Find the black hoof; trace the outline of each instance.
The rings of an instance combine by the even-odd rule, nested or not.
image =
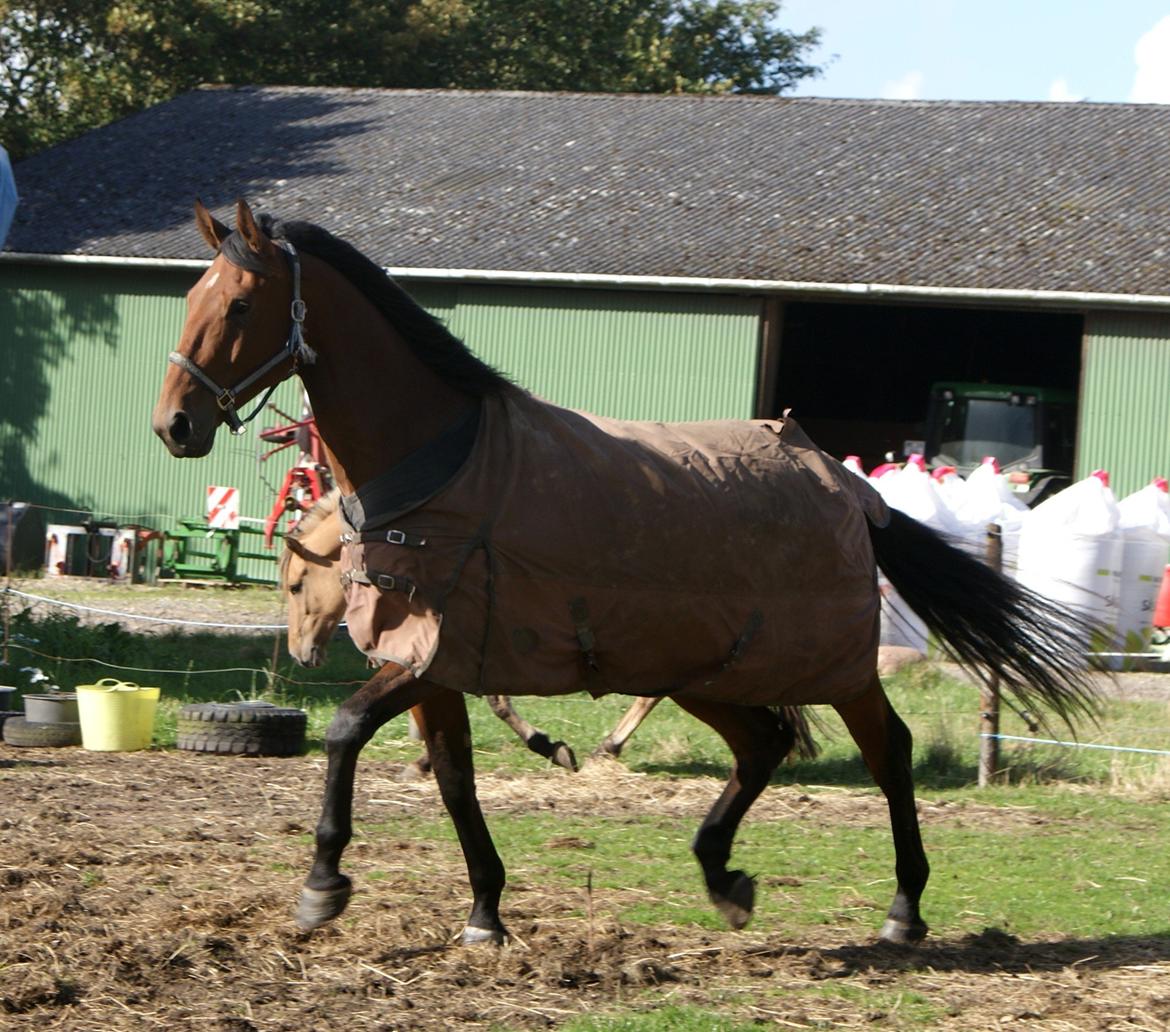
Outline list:
[[[754,907],[755,885],[754,880],[741,871],[728,872],[727,888],[719,892],[711,891],[709,895],[712,902],[734,930],[739,930],[746,926],[752,915]]]

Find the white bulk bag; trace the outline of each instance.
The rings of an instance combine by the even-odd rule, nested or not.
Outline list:
[[[1170,500],[1165,479],[1161,478],[1119,502],[1119,528],[1123,538],[1118,613],[1118,640],[1127,651],[1143,651],[1149,644],[1152,628],[1152,619],[1165,567],[1170,559]]]
[[[1099,472],[1073,484],[1049,498],[1025,515],[1020,533],[1018,579],[1025,586],[1054,601],[1067,605],[1100,624],[1107,636],[1114,634],[1117,626],[1122,550],[1118,505],[1107,483],[1107,474]]]
[[[964,529],[964,538],[973,554],[985,559],[987,554],[987,529],[992,524],[1000,525],[1002,545],[1002,572],[1013,577],[1018,566],[1019,535],[1024,517],[1028,510],[1027,506],[1013,494],[995,459],[989,456],[968,476],[962,503],[954,514],[957,521]]]
[[[959,528],[940,495],[937,485],[927,473],[921,456],[911,456],[907,464],[900,469],[891,470],[870,481],[890,507],[906,514],[949,536],[956,536]],[[879,588],[882,595],[880,644],[907,647],[926,654],[928,633],[925,623],[913,612],[889,582],[879,574]]]

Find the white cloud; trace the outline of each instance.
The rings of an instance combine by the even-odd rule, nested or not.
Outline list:
[[[1059,77],[1050,84],[1048,91],[1048,100],[1060,102],[1075,102],[1083,100],[1083,96],[1073,93],[1070,89],[1066,79]]]
[[[1140,37],[1135,47],[1134,54],[1137,68],[1129,99],[1134,102],[1145,103],[1170,103],[1170,14],[1160,20],[1154,27]]]
[[[889,81],[884,84],[882,91],[882,99],[899,99],[903,100],[916,99],[920,98],[924,78],[922,73],[918,71],[909,71],[898,79]]]

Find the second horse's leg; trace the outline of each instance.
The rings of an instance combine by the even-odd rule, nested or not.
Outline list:
[[[609,755],[615,758],[619,756],[626,742],[654,708],[662,701],[662,697],[638,697],[620,719],[618,723],[610,733],[596,748],[593,755],[598,756]]]
[[[398,665],[388,663],[340,706],[326,733],[327,773],[323,806],[316,832],[316,849],[312,866],[303,889],[296,915],[297,925],[304,930],[316,928],[335,918],[345,909],[352,891],[351,880],[339,871],[340,858],[352,835],[352,802],[356,765],[361,750],[377,729],[438,689],[415,679],[411,673]]]
[[[511,728],[530,750],[564,768],[574,772],[578,769],[574,753],[570,747],[562,741],[552,742],[546,733],[530,724],[517,713],[511,704],[509,697],[501,695],[487,695],[486,700],[493,712]]]
[[[900,943],[918,942],[927,934],[927,927],[919,914],[919,901],[929,875],[929,866],[922,843],[914,797],[911,754],[912,740],[910,732],[889,704],[877,674],[866,693],[853,702],[835,707],[861,751],[868,769],[887,799],[895,851],[896,894],[880,934],[883,940]]]
[[[433,770],[444,803],[453,821],[464,854],[473,895],[472,910],[461,938],[464,945],[485,942],[503,943],[508,937],[497,910],[505,881],[504,868],[493,843],[477,799],[474,776],[470,727],[463,695],[446,689],[438,689],[422,701],[415,713],[427,744]]]
[[[793,731],[775,711],[764,707],[744,707],[706,701],[676,699],[680,706],[718,732],[732,750],[735,761],[730,779],[699,829],[692,848],[701,866],[711,900],[733,928],[738,929],[747,925],[754,907],[754,882],[744,871],[727,869],[735,833],[742,818],[768,783],[774,771],[792,747],[795,736]]]

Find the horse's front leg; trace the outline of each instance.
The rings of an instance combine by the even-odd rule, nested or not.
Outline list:
[[[464,855],[473,896],[473,906],[461,939],[464,944],[487,942],[502,944],[508,936],[499,916],[499,902],[505,881],[504,867],[495,848],[478,802],[475,785],[470,727],[464,695],[445,689],[437,689],[423,699],[415,713],[427,744],[435,778],[445,805],[455,826]]]
[[[326,733],[327,770],[323,807],[317,828],[314,860],[302,892],[296,915],[297,925],[304,930],[316,928],[339,916],[345,908],[352,892],[352,882],[339,869],[341,856],[352,835],[352,803],[356,766],[360,751],[378,729],[395,716],[414,706],[439,689],[418,680],[400,665],[387,663],[368,682],[340,706]]]

